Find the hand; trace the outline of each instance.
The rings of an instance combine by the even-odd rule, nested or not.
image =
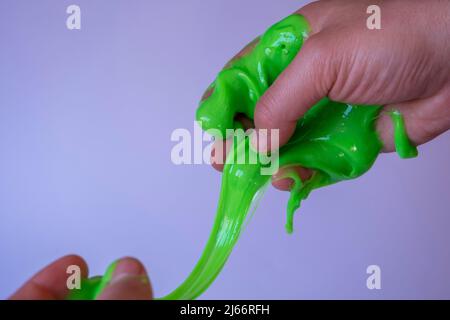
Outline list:
[[[67,297],[69,290],[66,283],[68,276],[66,272],[68,266],[72,265],[76,265],[80,267],[83,279],[88,276],[88,268],[86,263],[80,256],[70,255],[61,258],[50,264],[35,275],[11,296],[10,299],[17,300],[63,300]],[[110,282],[98,298],[102,300],[144,300],[153,298],[152,291],[145,268],[139,261],[133,258],[122,258],[118,262]]]
[[[285,144],[294,132],[296,122],[313,105],[326,95],[332,100],[353,104],[383,105],[385,110],[395,109],[403,113],[409,138],[417,146],[432,139],[450,128],[450,20],[450,2],[437,0],[422,1],[416,0],[367,1],[363,0],[332,0],[314,2],[300,9],[298,13],[304,15],[311,25],[312,31],[299,53],[293,61],[259,100],[255,110],[254,122],[256,129],[279,129],[280,145]],[[394,151],[393,136],[391,121],[388,115],[382,112],[377,124],[377,129],[384,146],[384,152]],[[375,3],[381,8],[381,30],[370,30],[366,27],[367,7]],[[223,153],[213,150],[212,160],[214,168],[222,170],[223,159],[217,159],[215,155]],[[273,183],[277,187],[285,190],[290,188],[290,181],[284,180]],[[311,174],[306,169],[297,168],[303,180]],[[241,56],[251,51],[253,45],[249,45],[236,56]]]

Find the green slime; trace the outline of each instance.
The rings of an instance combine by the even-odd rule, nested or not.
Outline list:
[[[298,121],[295,132],[287,144],[279,150],[279,166],[283,167],[296,165],[313,170],[313,176],[305,182],[292,170],[287,170],[286,176],[294,180],[287,208],[286,230],[290,234],[293,230],[293,217],[295,210],[299,208],[302,200],[306,199],[312,190],[341,181],[357,178],[370,169],[382,148],[382,144],[375,130],[375,122],[381,110],[381,106],[362,106],[336,102],[324,98],[314,106]],[[215,138],[226,138],[227,129],[237,129],[243,127],[235,118],[237,114],[244,114],[252,120],[257,101],[295,57],[306,39],[310,30],[308,23],[303,16],[294,14],[277,23],[268,29],[249,53],[230,62],[219,74],[208,90],[197,111],[196,117],[204,130],[217,129],[221,134]],[[214,226],[202,255],[191,273],[183,283],[171,293],[160,299],[195,299],[205,291],[218,275],[226,262],[239,236],[251,209],[256,206],[257,200],[272,176],[261,174],[261,169],[265,166],[256,152],[250,146],[249,137],[236,141],[226,160],[223,171],[221,191]],[[393,111],[391,115],[394,127],[394,137],[397,153],[403,158],[413,157],[417,155],[417,150],[410,142],[406,133],[403,117],[399,112]],[[84,280],[83,286],[68,298],[74,299],[95,299],[111,278],[113,268],[110,267],[104,277],[97,277]],[[246,161],[235,162],[236,157],[243,154]],[[257,158],[256,163],[248,160]]]
[[[97,276],[86,279],[81,279],[80,289],[75,289],[71,290],[67,298],[69,300],[93,300],[97,298],[102,292],[111,280],[114,271],[118,263],[115,260],[108,268],[103,276]]]

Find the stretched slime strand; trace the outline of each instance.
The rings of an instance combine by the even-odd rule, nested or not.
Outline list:
[[[310,179],[302,181],[294,171],[287,171],[287,176],[294,180],[287,208],[286,230],[290,234],[293,230],[293,216],[303,200],[315,189],[341,181],[358,177],[370,169],[382,148],[382,144],[375,130],[375,122],[381,110],[380,106],[349,105],[324,98],[314,106],[297,122],[296,130],[288,143],[279,150],[279,163],[280,167],[297,165],[305,168],[312,169],[314,173]],[[294,14],[273,25],[262,35],[249,53],[230,62],[219,74],[210,86],[197,111],[196,117],[203,130],[215,129],[222,133],[215,138],[226,137],[227,129],[235,129],[243,127],[235,118],[237,114],[244,114],[253,120],[255,107],[258,100],[298,53],[307,37],[310,28],[305,18],[299,14]],[[262,174],[261,170],[264,166],[250,145],[248,137],[234,144],[225,162],[219,201],[215,221],[207,243],[201,256],[193,270],[184,282],[171,293],[160,299],[194,299],[204,292],[214,280],[222,269],[239,237],[249,213],[263,187],[269,183],[271,176]],[[417,155],[417,151],[408,140],[402,116],[398,112],[391,115],[395,129],[395,142],[397,151],[401,157],[412,157]],[[75,297],[90,299],[94,298],[100,293],[99,286],[110,280],[94,278],[85,280],[86,285]],[[242,152],[245,156],[245,163],[233,161]],[[257,159],[256,163],[248,161],[251,157]]]

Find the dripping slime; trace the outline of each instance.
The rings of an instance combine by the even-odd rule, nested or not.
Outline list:
[[[292,169],[287,171],[286,176],[293,179],[290,198],[287,206],[286,229],[287,233],[292,233],[294,212],[313,190],[342,181],[357,178],[369,170],[382,149],[382,144],[375,129],[375,123],[382,109],[379,105],[353,105],[332,101],[325,96],[305,114],[297,123],[296,129],[290,140],[279,151],[279,167],[296,166],[312,169],[313,175],[303,182]],[[273,25],[261,37],[257,38],[250,52],[233,60],[217,75],[200,104],[196,114],[196,118],[204,130],[215,129],[222,134],[219,138],[226,137],[227,129],[239,129],[243,126],[236,119],[236,114],[243,114],[248,118],[253,119],[257,101],[295,57],[300,50],[310,31],[309,25],[303,16],[294,14]],[[195,299],[205,291],[221,271],[238,239],[248,216],[271,177],[260,173],[264,165],[259,159],[259,155],[250,146],[250,139],[246,137],[233,145],[224,165],[220,195],[214,224],[205,248],[199,260],[186,280],[172,292],[161,299]],[[399,112],[393,111],[391,117],[394,128],[396,150],[401,158],[417,157],[417,150],[410,142],[407,135],[403,118]],[[94,299],[109,281],[114,265],[112,265],[104,276],[84,280],[81,290],[76,290],[68,297],[76,299]],[[237,163],[231,160],[242,153],[248,158],[257,159],[256,163],[247,161]]]

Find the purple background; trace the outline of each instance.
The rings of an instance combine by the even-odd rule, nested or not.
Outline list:
[[[172,164],[170,134],[176,128],[193,128],[194,112],[201,94],[227,59],[268,26],[303,5],[302,1],[221,0],[157,1],[60,1],[33,1],[1,0],[0,8],[0,297],[5,298],[38,269],[52,260],[67,253],[78,253],[87,259],[93,274],[102,273],[110,261],[125,255],[138,256],[147,265],[157,297],[169,293],[187,276],[202,251],[213,221],[220,183],[220,175],[206,165],[176,166]],[[202,298],[450,298],[450,211],[450,137],[448,133],[420,148],[420,158],[403,162],[394,154],[381,156],[371,171],[362,178],[323,189],[313,193],[295,219],[296,232],[292,237],[284,233],[285,207],[288,195],[270,188],[223,271]],[[82,31],[66,30],[66,7],[74,2],[82,8]],[[382,290],[366,289],[366,267],[375,263],[382,268]]]

